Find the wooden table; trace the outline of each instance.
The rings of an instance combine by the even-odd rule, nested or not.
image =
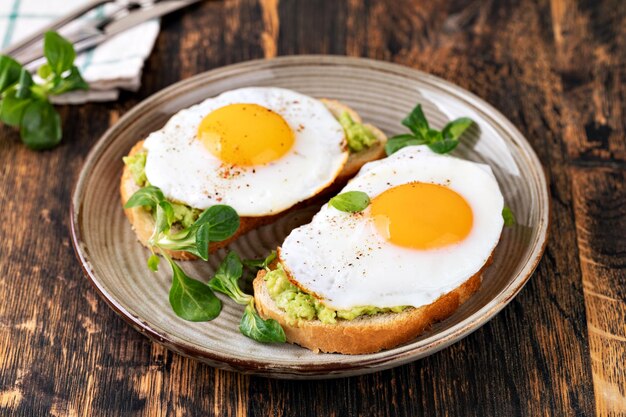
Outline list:
[[[621,0],[575,2],[571,0],[536,1],[298,0],[225,0],[207,2],[163,19],[162,33],[146,66],[141,91],[123,94],[118,102],[60,108],[66,133],[63,145],[53,151],[37,153],[22,147],[14,130],[0,128],[0,205],[4,219],[0,225],[0,416],[117,416],[266,415],[325,416],[458,415],[469,416],[626,415],[626,394],[626,4]],[[528,285],[506,309],[480,330],[455,345],[418,362],[372,375],[336,380],[304,382],[279,381],[219,371],[167,351],[130,328],[95,293],[76,260],[70,243],[68,207],[72,187],[87,152],[107,127],[143,98],[177,81],[209,69],[249,59],[299,53],[345,54],[393,61],[443,77],[470,90],[501,110],[527,136],[546,168],[552,196],[551,237],[543,260]]]

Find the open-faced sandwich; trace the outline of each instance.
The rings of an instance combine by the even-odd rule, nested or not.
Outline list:
[[[495,178],[488,166],[434,153],[426,145],[406,147],[388,158],[366,164],[344,189],[318,212],[310,223],[293,230],[279,249],[277,259],[265,270],[260,271],[254,282],[256,306],[261,316],[277,320],[285,331],[287,340],[316,351],[356,354],[376,352],[413,339],[434,322],[448,317],[480,286],[482,272],[489,264],[503,227],[503,198]]]
[[[225,245],[247,231],[272,221],[287,210],[317,195],[334,184],[343,185],[364,163],[384,156],[386,136],[374,126],[361,123],[359,115],[347,106],[335,100],[319,100],[287,89],[266,87],[254,87],[228,91],[175,114],[161,130],[152,133],[144,140],[139,141],[124,159],[125,165],[120,185],[122,204],[126,204],[132,195],[142,188],[157,187],[173,209],[173,230],[188,228],[197,220],[203,210],[216,205],[229,205],[240,215],[240,223],[236,233],[226,240],[211,243],[212,250]],[[144,206],[126,207],[125,211],[139,240],[147,247],[154,231],[156,211]],[[194,259],[195,255],[184,251],[168,251],[173,259]]]
[[[120,189],[126,212],[140,241],[152,251],[147,266],[157,271],[160,253],[167,260],[173,272],[169,301],[177,315],[189,321],[209,321],[218,316],[222,304],[213,291],[221,292],[245,307],[239,330],[245,335],[259,342],[291,342],[315,351],[355,354],[376,352],[412,340],[432,324],[449,316],[479,288],[483,271],[489,266],[504,225],[514,222],[489,166],[444,155],[454,149],[472,121],[466,117],[449,122],[441,131],[430,127],[419,104],[402,122],[411,131],[388,139],[376,127],[362,124],[358,114],[337,101],[314,99],[292,91],[274,88],[245,88],[225,93],[174,115],[164,128],[136,145],[127,158]],[[280,247],[265,259],[242,261],[235,252],[229,252],[208,284],[187,276],[174,259],[208,258],[209,251],[225,245],[240,234],[268,222],[297,205],[308,204],[315,195],[342,187],[350,177],[350,182],[318,212],[310,223],[292,230]],[[243,292],[240,285],[245,265],[259,270],[253,283],[254,296]]]

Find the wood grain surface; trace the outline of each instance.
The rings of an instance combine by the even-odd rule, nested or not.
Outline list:
[[[455,0],[211,0],[164,18],[156,48],[147,62],[140,92],[123,94],[118,102],[60,107],[64,125],[64,144],[55,150],[38,153],[23,148],[15,131],[0,126],[0,206],[4,215],[0,231],[0,416],[187,416],[204,415],[299,416],[433,416],[626,416],[626,3],[621,0],[513,0],[509,1]],[[302,53],[345,54],[387,60],[424,70],[463,86],[497,107],[525,134],[543,162],[552,187],[551,237],[544,257],[529,284],[511,304],[484,327],[462,341],[419,362],[371,375],[337,380],[306,382],[271,380],[220,371],[166,351],[129,327],[94,293],[75,258],[70,244],[68,208],[71,190],[87,152],[107,127],[143,98],[176,81],[219,66],[255,58]]]

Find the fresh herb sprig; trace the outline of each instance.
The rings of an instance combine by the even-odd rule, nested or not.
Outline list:
[[[191,321],[206,321],[211,320],[218,316],[221,310],[221,303],[208,285],[190,277],[167,255],[165,250],[184,251],[195,255],[204,260],[208,259],[209,242],[221,241],[230,238],[239,227],[240,221],[239,216],[230,206],[222,205],[213,206],[203,212],[199,217],[190,227],[172,234],[171,229],[174,218],[173,208],[160,189],[154,186],[147,186],[134,193],[125,204],[124,208],[146,207],[155,213],[155,225],[153,233],[148,242],[153,252],[147,262],[149,268],[153,271],[157,271],[160,259],[153,251],[158,249],[168,262],[172,270],[172,283],[169,294],[170,305],[176,314],[183,319]]]
[[[87,90],[89,87],[82,77],[79,70],[74,64],[76,55],[72,44],[55,32],[46,32],[44,39],[44,55],[47,61],[36,71],[43,82],[37,82],[23,66],[7,55],[0,55],[0,121],[7,125],[19,128],[22,142],[31,149],[40,150],[52,148],[60,143],[62,137],[61,118],[50,102],[48,97],[78,90]]]
[[[459,138],[473,122],[471,119],[465,117],[454,120],[448,123],[441,131],[431,128],[422,110],[421,104],[417,104],[415,108],[402,120],[402,124],[408,128],[411,133],[397,135],[389,138],[385,146],[386,154],[390,155],[407,146],[416,145],[427,145],[432,151],[440,154],[444,154],[453,150],[459,144]]]
[[[238,282],[243,273],[243,264],[237,253],[231,251],[224,259],[217,270],[215,275],[209,282],[209,286],[214,290],[227,295],[237,303],[246,306],[239,327],[241,333],[250,338],[259,342],[266,343],[283,343],[287,340],[283,329],[277,321],[273,319],[264,319],[260,317],[255,308],[254,297],[243,292],[240,288]],[[266,258],[260,264],[265,268],[272,262],[275,257],[275,252]]]
[[[360,191],[350,191],[343,193],[339,194],[329,200],[329,205],[341,211],[353,213],[360,212],[369,206],[370,202],[369,196],[365,193]]]

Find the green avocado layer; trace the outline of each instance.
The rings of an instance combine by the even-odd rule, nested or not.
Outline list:
[[[130,171],[134,181],[140,188],[149,185],[145,172],[145,168],[147,152],[140,152],[130,156],[123,157],[123,161]],[[168,200],[172,205],[174,212],[174,220],[173,224],[178,224],[184,228],[190,227],[197,219],[202,212],[203,211],[183,204]]]
[[[353,153],[359,152],[374,145],[378,140],[378,139],[371,130],[364,125],[353,120],[348,112],[343,112],[338,119],[339,122],[343,128],[345,133],[349,149]]]
[[[372,306],[363,306],[357,307],[347,310],[334,310],[327,307],[314,297],[304,292],[299,288],[290,282],[281,264],[278,263],[276,269],[267,272],[264,278],[271,298],[281,310],[285,311],[288,324],[293,325],[302,320],[313,320],[317,319],[326,324],[332,324],[336,323],[337,319],[350,320],[366,315],[370,316],[380,313],[392,312],[399,313],[408,307],[403,306],[388,308],[380,308]]]
[[[147,152],[140,152],[132,155],[126,156],[122,158],[125,165],[128,167],[135,182],[139,187],[144,187],[148,185],[147,176],[146,178],[145,169],[147,154]]]

